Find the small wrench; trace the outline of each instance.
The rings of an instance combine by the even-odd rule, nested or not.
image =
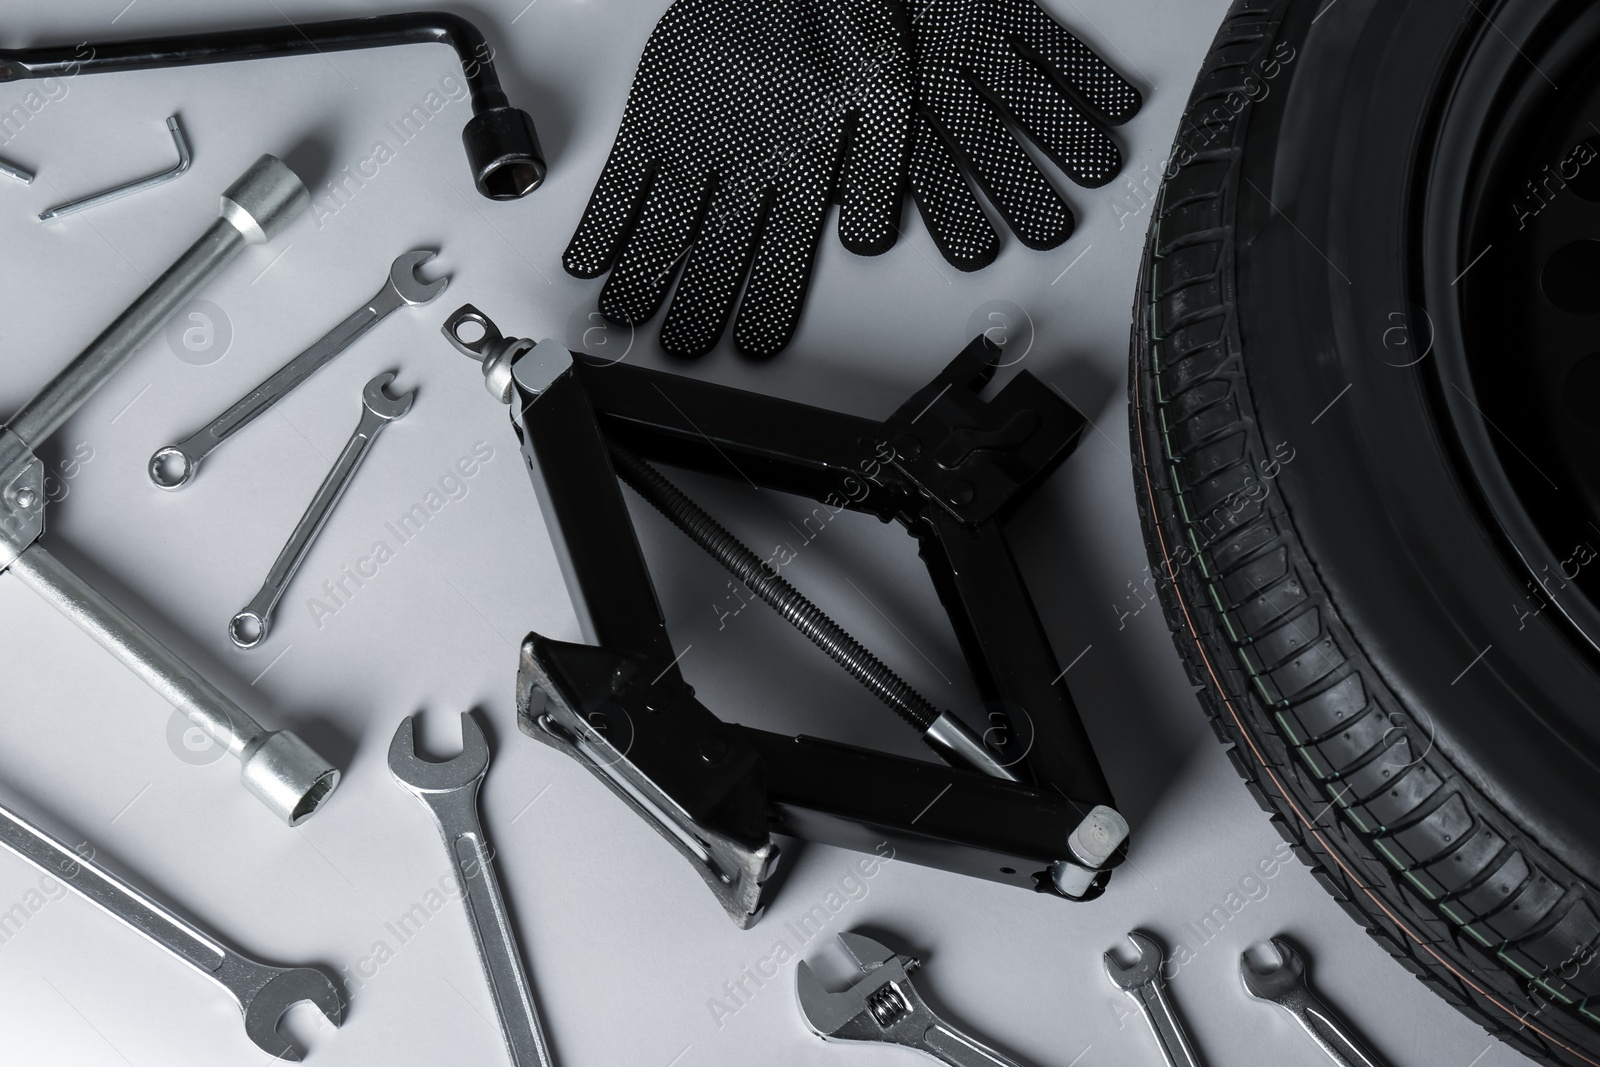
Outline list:
[[[371,300],[234,404],[207,426],[179,444],[163,446],[154,453],[148,464],[148,474],[155,485],[166,490],[179,490],[193,479],[202,460],[221,444],[283,398],[287,394],[356,341],[381,320],[400,307],[426,305],[443,292],[449,281],[447,277],[424,283],[416,277],[415,270],[436,254],[428,250],[406,252],[394,260],[386,284]]]
[[[518,947],[491,864],[491,852],[479,818],[476,799],[490,760],[488,742],[471,711],[461,714],[463,749],[458,756],[438,764],[416,756],[413,717],[403,718],[392,741],[387,762],[394,777],[430,810],[449,853],[513,1067],[551,1067],[553,1063]]]
[[[1123,967],[1109,950],[1104,955],[1104,966],[1111,981],[1138,1002],[1158,1042],[1168,1067],[1199,1067],[1199,1059],[1173,1008],[1162,971],[1165,951],[1154,938],[1142,932],[1132,931],[1127,937],[1138,953],[1138,961],[1131,967]]]
[[[1243,954],[1240,963],[1241,979],[1247,992],[1254,997],[1276,1003],[1289,1012],[1333,1062],[1343,1067],[1382,1067],[1382,1061],[1367,1051],[1347,1025],[1318,999],[1307,985],[1305,961],[1283,937],[1275,937],[1270,940],[1282,960],[1278,967],[1265,972],[1257,970]]]
[[[804,960],[797,963],[796,988],[801,1011],[810,1028],[826,1040],[896,1043],[925,1052],[954,1067],[1020,1067],[1014,1061],[945,1023],[927,1006],[910,983],[909,974],[921,964],[915,957],[900,955],[872,939],[851,931],[837,935],[843,949],[865,972],[849,989],[837,993],[827,991]]]
[[[395,377],[394,372],[384,372],[367,382],[362,394],[363,410],[358,425],[272,566],[263,585],[254,598],[229,623],[228,632],[231,639],[239,648],[254,648],[267,637],[276,606],[382,428],[409,412],[415,395],[414,391],[397,398],[390,398],[384,389]]]
[[[73,850],[11,809],[0,804],[0,843],[49,875],[59,879],[100,908],[220,984],[239,1004],[248,1038],[269,1055],[283,1060],[300,1061],[300,1054],[276,1029],[289,1007],[304,1001],[312,1002],[336,1028],[342,1021],[344,1003],[334,982],[321,971],[310,967],[284,968],[270,966],[241,955],[125,882],[106,868]]]

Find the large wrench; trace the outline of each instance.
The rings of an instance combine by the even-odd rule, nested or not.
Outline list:
[[[415,276],[416,269],[435,255],[431,251],[419,250],[404,253],[394,260],[384,287],[367,303],[226,410],[211,423],[179,444],[167,445],[155,451],[148,464],[148,474],[157,487],[174,491],[191,482],[204,458],[360,338],[386,316],[403,307],[426,305],[443,292],[449,281],[447,276],[424,284]]]
[[[414,721],[410,716],[401,721],[389,749],[388,763],[394,777],[430,810],[449,853],[513,1067],[550,1067],[553,1063],[502,896],[491,866],[492,856],[478,815],[477,796],[491,757],[486,739],[472,712],[461,714],[463,751],[443,764],[422,760],[415,754]]]
[[[1123,967],[1111,952],[1104,953],[1104,966],[1111,981],[1138,1002],[1158,1042],[1168,1067],[1199,1067],[1199,1061],[1167,994],[1165,978],[1162,972],[1164,952],[1160,944],[1147,934],[1135,931],[1128,934],[1128,939],[1139,953],[1138,961],[1131,967]]]
[[[234,643],[241,648],[254,648],[267,636],[276,606],[382,428],[390,422],[403,416],[411,409],[415,391],[396,398],[389,397],[384,388],[395,378],[394,372],[383,372],[367,382],[362,394],[363,410],[358,425],[271,568],[263,585],[251,602],[231,619],[227,630]]]
[[[227,947],[92,860],[93,849],[76,852],[17,813],[0,804],[0,843],[53,877],[60,880],[105,911],[223,986],[239,1004],[248,1038],[269,1055],[289,1061],[300,1061],[300,1054],[276,1029],[289,1007],[309,1000],[337,1027],[342,1020],[344,1004],[337,987],[324,972],[310,967],[282,968],[262,964]]]
[[[1306,983],[1306,967],[1301,957],[1287,941],[1279,936],[1270,940],[1282,960],[1277,968],[1264,972],[1256,969],[1246,956],[1241,956],[1240,967],[1241,978],[1247,993],[1259,999],[1271,1001],[1287,1010],[1330,1059],[1341,1067],[1382,1067],[1382,1061],[1368,1051],[1344,1022],[1318,999]]]

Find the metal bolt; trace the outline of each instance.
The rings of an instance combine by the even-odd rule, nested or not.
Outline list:
[[[15,505],[23,509],[31,509],[37,501],[37,493],[33,488],[25,486],[17,490],[14,495]]]

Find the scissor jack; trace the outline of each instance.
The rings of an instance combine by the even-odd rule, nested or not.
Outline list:
[[[1087,423],[1080,413],[1024,370],[987,402],[978,393],[993,378],[1000,350],[980,336],[886,421],[880,422],[571,352],[556,342],[506,338],[483,313],[466,304],[443,327],[454,347],[480,361],[490,393],[507,404],[587,643],[558,642],[532,632],[521,647],[517,694],[521,730],[579,760],[691,861],[735,922],[744,928],[758,919],[778,853],[775,833],[870,852],[887,841],[896,858],[1081,900],[1097,897],[1125,851],[1127,833],[1005,538],[1005,521],[1027,494],[1073,450]],[[953,715],[934,708],[665,479],[654,463],[753,483],[902,524],[915,539],[981,695],[990,708],[1023,709],[1031,727],[1023,739],[1009,720],[980,737]],[[724,722],[700,702],[683,676],[618,482],[619,476],[921,733],[949,766]]]

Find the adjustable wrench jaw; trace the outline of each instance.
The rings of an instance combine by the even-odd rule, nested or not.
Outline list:
[[[928,1007],[911,984],[908,974],[920,964],[915,958],[898,954],[860,934],[842,933],[838,936],[846,952],[859,963],[864,973],[848,990],[833,994],[824,989],[804,961],[797,964],[796,987],[802,1013],[810,1027],[826,1040],[894,1043],[922,1051],[956,1067],[1020,1067],[1013,1060],[944,1022]]]
[[[920,964],[914,957],[899,955],[866,936],[847,932],[838,935],[843,948],[861,967],[864,973],[844,992],[827,991],[804,960],[797,963],[796,978],[797,996],[803,1017],[811,1029],[826,1040],[867,1042],[874,1041],[918,1046],[929,1027],[939,1022],[911,985],[908,974]]]

